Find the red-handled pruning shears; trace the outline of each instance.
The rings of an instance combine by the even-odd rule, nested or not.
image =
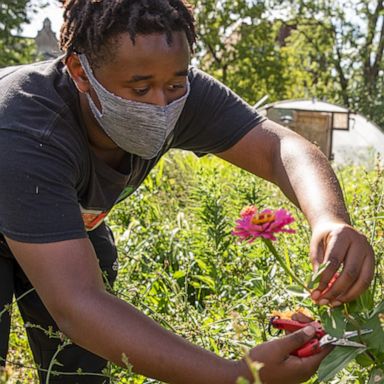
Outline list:
[[[284,330],[289,332],[293,332],[303,328],[309,325],[315,328],[315,337],[291,354],[300,357],[308,357],[313,355],[319,353],[324,346],[329,344],[337,346],[344,346],[358,348],[366,347],[365,345],[357,342],[351,341],[348,339],[361,335],[366,335],[374,331],[371,329],[363,329],[359,331],[349,331],[344,333],[342,337],[338,338],[327,334],[320,323],[316,321],[314,321],[307,323],[286,319],[281,319],[278,317],[272,317],[270,320],[270,326],[280,330]]]

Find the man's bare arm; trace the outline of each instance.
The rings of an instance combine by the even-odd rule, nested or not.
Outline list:
[[[21,266],[27,275],[61,330],[65,334],[75,343],[100,356],[119,365],[124,367],[123,354],[127,356],[135,371],[160,380],[171,383],[234,383],[244,367],[233,361],[226,360],[210,352],[196,346],[166,330],[127,303],[106,292],[93,248],[88,239],[72,240],[47,244],[30,244],[17,242],[8,238],[7,241]],[[244,370],[243,375],[248,374]]]
[[[164,329],[130,305],[106,292],[104,288],[96,257],[89,239],[72,240],[48,244],[32,244],[22,243],[7,239],[14,254],[61,330],[66,335],[75,343],[92,352],[121,366],[125,363],[123,355],[127,356],[135,372],[169,383],[179,384],[234,384],[239,376],[252,380],[250,372],[244,359],[236,361],[227,360],[188,342],[182,338]],[[250,352],[251,358],[264,363],[261,373],[263,380],[271,384],[296,384],[306,380],[314,374],[328,350],[304,360],[293,356],[286,358],[290,353],[306,343],[314,336],[314,329],[299,331],[286,337],[256,346]]]
[[[297,205],[303,212],[310,224],[313,232],[311,244],[311,258],[315,268],[322,262],[329,261],[329,265],[322,275],[318,290],[314,292],[312,297],[316,300],[320,299],[321,304],[331,303],[337,305],[343,302],[353,300],[368,287],[373,276],[374,268],[374,257],[372,249],[364,236],[350,226],[349,218],[338,181],[330,165],[324,155],[313,145],[303,138],[292,131],[270,121],[266,120],[248,133],[238,143],[228,150],[217,155],[222,158],[278,185],[289,199]],[[320,292],[326,288],[329,281],[338,269],[343,265],[343,271],[339,279],[325,295],[320,297]]]

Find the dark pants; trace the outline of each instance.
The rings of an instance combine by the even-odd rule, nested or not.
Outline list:
[[[26,327],[28,339],[38,370],[40,382],[46,384],[47,371],[56,352],[62,343],[61,339],[56,337],[59,329],[34,290],[17,301],[20,312]],[[84,373],[101,373],[107,364],[105,360],[73,344],[68,344],[54,359],[60,364],[55,364],[51,369],[49,383],[72,384],[100,384],[110,382],[106,377],[91,375],[57,375],[53,372],[77,373],[79,369]],[[18,298],[33,288],[31,284],[9,250],[0,234],[0,312],[11,303],[14,295]],[[100,266],[106,279],[106,284],[112,286],[117,274],[116,267],[117,253],[112,234],[108,227],[103,224],[95,230],[89,233],[89,237],[92,242],[99,260]],[[0,365],[4,366],[7,355],[10,326],[10,318],[9,311],[4,311],[0,319]],[[49,336],[44,330],[52,330]]]

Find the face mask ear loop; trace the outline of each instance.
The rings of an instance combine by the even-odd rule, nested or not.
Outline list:
[[[93,83],[98,83],[98,82],[93,73],[93,71],[85,54],[78,54],[78,57],[84,71],[88,78],[88,79],[92,86],[95,84]]]
[[[90,107],[92,111],[96,116],[97,118],[101,118],[103,115],[102,111],[99,110],[91,97],[89,93],[86,93],[86,96]]]
[[[94,90],[98,98],[100,99],[98,92],[95,86],[95,84],[99,84],[93,73],[88,60],[85,54],[78,54],[78,57],[81,65],[84,71],[88,78],[89,83],[90,83]],[[86,95],[89,105],[93,113],[99,118],[101,118],[103,114],[102,113],[98,108],[91,97],[89,92],[87,92]]]

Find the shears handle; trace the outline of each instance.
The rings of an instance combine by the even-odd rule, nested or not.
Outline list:
[[[291,353],[293,355],[302,358],[311,356],[316,354],[320,352],[321,350],[320,343],[319,339],[316,338],[311,340],[298,349]]]
[[[315,328],[316,332],[316,337],[319,339],[325,335],[325,331],[320,323],[316,321],[305,323],[293,320],[285,319],[281,319],[278,317],[273,317],[275,318],[271,318],[270,323],[273,327],[280,330],[284,330],[290,332],[294,332],[303,328],[307,326],[311,326]]]
[[[313,321],[308,323],[304,323],[297,321],[286,319],[280,319],[279,317],[275,317],[270,320],[270,324],[275,328],[280,330],[284,330],[290,332],[294,332],[303,328],[309,325],[315,328],[316,332],[314,338],[308,342],[298,349],[291,353],[292,355],[303,358],[304,357],[308,357],[318,353],[321,351],[320,340],[326,333],[320,323],[316,321]]]

